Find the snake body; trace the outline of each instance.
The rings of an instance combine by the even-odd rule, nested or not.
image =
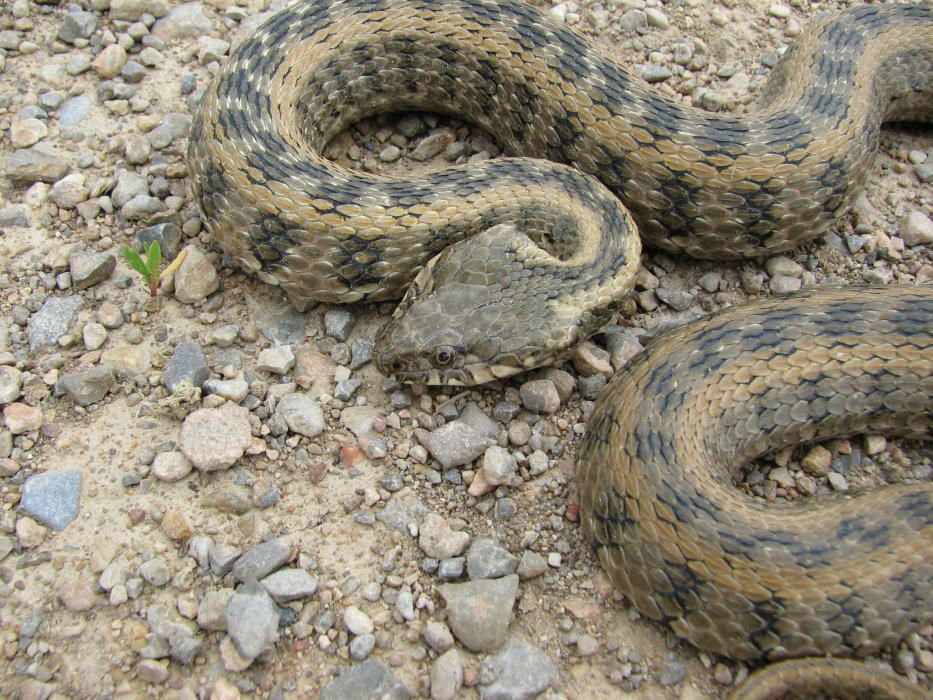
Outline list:
[[[194,192],[209,232],[241,267],[280,287],[295,305],[406,297],[377,342],[377,365],[409,381],[476,384],[554,361],[612,317],[632,286],[642,239],[657,248],[708,259],[770,255],[820,236],[862,187],[885,119],[929,120],[933,95],[933,9],[921,5],[861,6],[813,22],[774,69],[756,113],[739,118],[686,107],[645,86],[573,32],[519,0],[304,0],[275,15],[234,51],[202,100],[192,127],[188,154]],[[898,486],[857,498],[828,499],[811,512],[796,505],[764,508],[728,487],[727,471],[742,459],[791,442],[871,430],[930,438],[933,407],[932,291],[920,288],[801,296],[790,303],[770,301],[721,313],[669,335],[608,386],[594,414],[578,460],[583,522],[609,575],[638,608],[704,649],[739,659],[756,660],[808,655],[865,655],[891,645],[932,616],[933,494],[929,485]],[[321,156],[326,143],[347,126],[374,113],[420,108],[459,116],[494,133],[510,157],[403,179],[347,170]]]

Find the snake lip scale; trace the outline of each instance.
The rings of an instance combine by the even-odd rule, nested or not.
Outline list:
[[[931,120],[933,96],[933,7],[915,4],[859,6],[812,21],[773,70],[756,112],[738,118],[683,106],[644,84],[569,29],[519,0],[302,0],[273,16],[235,49],[206,93],[193,120],[187,153],[194,195],[209,233],[242,268],[279,287],[299,310],[317,301],[340,303],[404,297],[376,342],[375,364],[407,381],[475,385],[555,362],[610,321],[632,289],[643,240],[647,245],[700,258],[737,259],[785,251],[822,235],[865,184],[884,120]],[[577,461],[582,523],[611,579],[641,611],[707,651],[752,662],[810,655],[859,656],[884,650],[933,617],[933,492],[929,483],[888,487],[864,496],[828,498],[811,509],[795,504],[765,508],[730,487],[726,474],[738,462],[784,444],[873,430],[929,439],[933,433],[933,289],[903,288],[811,292],[729,309],[669,333],[609,383],[592,415]],[[342,168],[322,156],[325,144],[345,127],[375,113],[413,109],[449,113],[496,134],[509,157],[396,179]],[[865,674],[846,662],[808,661],[775,666],[742,693],[796,692],[818,674],[846,697]],[[874,673],[877,692],[907,698],[902,682]]]

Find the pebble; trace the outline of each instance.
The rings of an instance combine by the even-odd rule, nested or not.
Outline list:
[[[437,130],[423,138],[419,142],[411,152],[411,159],[419,161],[424,161],[434,157],[443,151],[452,143],[456,140],[455,134],[449,129],[444,128]]]
[[[244,658],[252,660],[271,648],[278,640],[279,613],[273,601],[262,587],[253,582],[242,586],[230,599],[225,610],[227,632],[233,640],[237,650]]]
[[[849,488],[846,478],[837,472],[831,471],[827,476],[827,478],[831,487],[834,491],[847,491]]]
[[[38,182],[53,183],[65,176],[70,168],[69,160],[65,154],[59,150],[42,143],[38,143],[28,148],[23,148],[15,150],[4,163],[3,172],[7,177],[16,182],[24,184],[30,184]]]
[[[100,54],[91,62],[91,66],[101,79],[109,79],[114,78],[120,74],[127,60],[127,53],[123,46],[119,44],[113,44],[102,50]]]
[[[483,470],[486,481],[493,485],[510,485],[517,474],[517,463],[515,457],[507,450],[494,444],[485,451],[483,458]],[[512,437],[512,431],[511,426],[508,434]],[[527,438],[522,444],[527,443]]]
[[[214,23],[204,12],[203,6],[198,2],[191,2],[172,8],[152,26],[152,35],[165,41],[169,41],[193,37],[197,37],[211,33],[214,28]]]
[[[375,635],[371,634],[363,634],[352,639],[349,644],[349,651],[351,656],[354,660],[361,661],[369,657],[375,647],[376,639]]]
[[[484,453],[495,441],[492,436],[476,430],[461,419],[450,422],[438,429],[430,432],[420,429],[416,430],[415,434],[419,441],[441,465],[444,470],[468,464]]]
[[[93,576],[81,575],[77,576],[67,576],[60,581],[57,591],[59,598],[66,609],[72,612],[85,612],[93,609],[97,601],[97,582]]]
[[[210,375],[210,369],[201,346],[197,343],[185,341],[178,344],[175,348],[171,358],[166,366],[163,376],[163,383],[170,391],[174,391],[182,382],[186,382],[195,387],[201,387]]]
[[[885,437],[880,435],[865,435],[863,441],[863,448],[866,455],[875,455],[880,454],[887,449],[887,442]]]
[[[48,528],[40,524],[31,517],[25,516],[17,518],[14,530],[20,545],[24,548],[30,549],[36,547],[44,541],[48,533]]]
[[[819,445],[812,447],[801,461],[801,465],[804,471],[814,477],[823,477],[828,474],[832,460],[832,453],[825,448]]]
[[[67,43],[74,44],[79,39],[89,39],[98,26],[98,21],[96,16],[93,12],[78,11],[68,11],[58,29],[58,38]]]
[[[543,413],[548,414],[556,412],[560,405],[561,399],[553,382],[549,380],[530,380],[522,384],[520,388],[520,398],[525,409],[534,413]]]
[[[169,6],[168,0],[109,0],[109,14],[112,19],[134,22],[141,19],[145,14],[149,14],[156,18],[164,16],[168,12]]]
[[[599,650],[599,641],[590,635],[584,634],[576,638],[576,647],[577,655],[583,657],[587,657],[595,655]]]
[[[455,637],[470,650],[477,652],[485,652],[497,650],[505,642],[512,616],[512,609],[518,589],[518,576],[513,574],[502,578],[477,580],[459,584],[444,584],[437,588],[447,604],[448,623]]]
[[[171,578],[171,571],[164,560],[160,557],[154,557],[140,565],[138,572],[141,578],[154,587],[161,587],[167,584]]]
[[[276,347],[266,348],[259,353],[257,364],[257,370],[270,372],[276,374],[285,375],[295,364],[295,357],[291,348],[288,344]]]
[[[10,128],[10,140],[14,148],[22,149],[27,148],[37,143],[46,137],[48,133],[48,128],[46,123],[36,118],[28,118],[15,121]]]
[[[676,311],[684,311],[691,307],[696,299],[695,295],[685,290],[677,288],[658,287],[655,291],[657,298],[663,303]]]
[[[151,469],[153,476],[162,481],[171,482],[180,480],[187,476],[192,470],[193,466],[190,461],[186,458],[182,452],[174,450],[159,453],[155,458],[152,464]]]
[[[75,126],[81,124],[88,116],[92,107],[92,102],[87,96],[79,95],[65,101],[60,108],[57,115],[60,126]]]
[[[7,429],[14,435],[19,435],[38,430],[42,427],[43,415],[42,409],[38,407],[17,402],[6,405],[3,411],[4,421]]]
[[[441,654],[454,647],[454,643],[453,636],[449,628],[446,624],[435,621],[431,621],[425,626],[423,634],[426,642],[432,649]]]
[[[27,478],[23,485],[20,507],[23,511],[45,525],[57,531],[61,531],[70,523],[78,517],[82,485],[82,474],[78,471],[59,471],[35,474]]]
[[[456,556],[463,552],[470,540],[470,536],[466,531],[453,531],[445,519],[438,515],[429,512],[420,525],[419,546],[427,556],[439,560],[448,559]]]
[[[412,696],[406,686],[382,663],[373,658],[360,664],[349,667],[326,686],[319,696],[319,700],[346,700],[350,698],[357,700],[409,700]]]
[[[95,253],[80,251],[68,256],[69,268],[74,288],[79,291],[97,285],[110,277],[116,266],[116,259],[114,255],[109,253]]]
[[[183,542],[188,540],[192,537],[194,530],[193,524],[189,516],[185,513],[177,509],[173,509],[166,513],[161,524],[161,528],[164,534],[172,540],[178,542]]]
[[[463,665],[459,652],[455,649],[449,649],[435,660],[431,669],[430,678],[431,700],[453,700],[457,695],[463,683]]]
[[[87,406],[98,403],[104,399],[108,393],[116,387],[116,377],[113,370],[107,366],[100,366],[91,368],[82,372],[69,373],[61,376],[56,384],[56,388],[64,393],[75,403],[81,406]]]
[[[718,291],[722,280],[721,274],[717,272],[711,271],[701,276],[697,283],[705,291],[711,294]]]
[[[658,677],[658,682],[663,686],[667,686],[674,685],[681,682],[685,677],[686,673],[686,669],[685,665],[679,662],[669,660],[664,663],[660,670]]]
[[[175,289],[174,295],[181,303],[192,304],[200,302],[219,288],[219,278],[213,265],[198,247],[192,244],[184,249],[186,256],[174,276]]]
[[[85,346],[89,351],[99,350],[106,341],[108,335],[107,330],[102,324],[95,322],[88,322],[84,327],[82,331],[82,335]]]
[[[181,237],[181,231],[177,225],[169,222],[165,222],[141,229],[136,233],[137,249],[141,249],[153,242],[158,242],[163,256],[167,259],[173,258],[176,254]],[[143,163],[149,160],[148,144],[144,156],[140,158]],[[214,329],[214,335],[221,329]]]
[[[352,634],[357,635],[372,634],[375,628],[373,620],[365,613],[355,606],[351,606],[344,609],[343,620],[347,628]]]
[[[327,311],[324,315],[324,327],[326,335],[331,337],[340,342],[346,342],[355,323],[355,316],[350,312],[344,309],[333,309]]]
[[[233,588],[219,588],[221,589],[207,591],[199,604],[197,615],[197,624],[202,629],[213,631],[226,631],[226,624],[225,609],[235,592]]]
[[[168,678],[170,673],[168,665],[169,661],[160,661],[153,659],[141,659],[136,666],[136,674],[139,679],[146,683],[153,684],[159,684],[165,682]]]
[[[648,63],[642,67],[641,76],[647,83],[657,83],[665,81],[673,76],[671,69],[666,66]]]
[[[471,545],[466,557],[468,575],[471,580],[499,578],[516,572],[520,560],[492,539],[486,538],[477,538]]]
[[[22,394],[21,388],[22,378],[22,372],[18,369],[14,367],[4,365],[0,367],[0,405],[10,403],[19,398]]]
[[[260,582],[275,602],[280,604],[313,596],[317,590],[318,584],[316,579],[304,569],[296,568],[287,568],[279,570],[264,578]]]
[[[283,420],[292,432],[311,438],[315,437],[323,431],[326,426],[323,411],[319,404],[305,394],[293,393],[285,396],[280,400],[273,414]]]
[[[419,525],[428,513],[427,507],[415,497],[410,495],[402,497],[394,497],[386,504],[385,508],[377,513],[376,518],[387,526],[400,532],[408,534],[410,525]]]
[[[548,570],[548,562],[539,554],[530,550],[525,550],[522,555],[517,568],[516,572],[521,580],[526,580],[540,575],[544,573]]]
[[[520,641],[512,640],[507,647],[497,654],[486,658],[483,662],[480,672],[484,682],[479,688],[480,696],[483,700],[518,699],[534,698],[543,693],[557,680],[558,670],[556,665],[546,653],[539,649]]]
[[[911,212],[899,225],[898,234],[908,246],[914,246],[933,243],[933,220],[922,211],[918,209]]]
[[[284,565],[293,556],[293,550],[290,544],[281,539],[273,539],[252,548],[238,558],[232,569],[233,576],[236,580],[246,583],[251,581],[263,579]]]
[[[218,409],[198,409],[185,418],[179,437],[179,448],[198,470],[205,471],[214,471],[229,468],[242,456],[251,441],[251,430],[247,410],[228,401]]]

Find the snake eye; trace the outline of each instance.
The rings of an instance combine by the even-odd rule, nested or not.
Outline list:
[[[453,361],[456,355],[456,351],[450,346],[442,346],[435,352],[434,361],[437,366],[447,366]]]

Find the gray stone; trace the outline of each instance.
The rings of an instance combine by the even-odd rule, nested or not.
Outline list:
[[[181,342],[176,347],[170,360],[165,369],[163,377],[163,383],[170,391],[174,391],[179,384],[186,381],[196,387],[201,387],[210,375],[210,369],[203,351],[199,344],[192,342]]]
[[[208,379],[202,384],[201,389],[204,394],[215,394],[235,403],[239,403],[245,399],[249,392],[249,384],[243,379],[222,380],[216,379]]]
[[[659,83],[671,78],[673,74],[670,67],[649,63],[643,66],[641,73],[642,78],[649,83]]]
[[[305,394],[293,393],[281,398],[273,414],[285,421],[290,431],[312,438],[316,436],[322,432],[326,426],[323,411],[318,403]]]
[[[278,603],[283,603],[313,596],[317,589],[317,580],[304,569],[296,568],[289,568],[279,570],[264,578],[260,582],[272,598]]]
[[[326,686],[319,696],[319,700],[399,700],[408,700],[412,696],[405,685],[393,675],[391,671],[379,661],[372,659],[361,664],[348,668]]]
[[[23,487],[20,506],[23,511],[40,522],[56,531],[62,530],[78,516],[79,512],[82,478],[81,471],[63,471],[35,474],[26,479]]]
[[[165,210],[165,204],[157,197],[141,194],[134,197],[130,200],[121,208],[121,212],[126,219],[131,221],[148,219],[152,215],[159,213]]]
[[[196,1],[172,8],[165,16],[157,21],[152,29],[152,35],[166,41],[200,36],[212,32],[215,23],[206,16],[202,5]]]
[[[218,289],[220,283],[219,278],[212,263],[197,246],[190,244],[184,249],[186,257],[175,273],[175,297],[183,303],[192,304],[199,302]]]
[[[481,700],[531,700],[547,690],[556,680],[558,671],[557,666],[546,653],[521,641],[513,641],[499,653],[484,660],[480,670],[481,677],[494,679],[479,687]]]
[[[58,38],[67,43],[74,44],[77,39],[87,39],[93,34],[97,27],[98,21],[96,16],[93,12],[75,11],[69,11],[59,27],[58,34]]]
[[[147,227],[137,232],[136,237],[138,243],[141,248],[154,242],[158,242],[163,256],[167,260],[175,257],[181,237],[181,229],[175,224],[166,222]]]
[[[257,365],[257,370],[270,372],[282,375],[286,374],[295,364],[295,357],[291,348],[288,344],[264,349],[259,353]]]
[[[455,649],[450,649],[441,655],[432,665],[430,677],[431,700],[453,700],[461,688],[463,681],[463,667],[459,652]]]
[[[560,397],[553,382],[549,380],[542,380],[525,381],[520,388],[520,396],[524,407],[528,410],[535,413],[554,413],[560,407]]]
[[[428,513],[428,508],[414,496],[404,496],[402,497],[394,497],[387,502],[385,508],[376,514],[376,518],[387,526],[408,535],[410,524],[419,524]]]
[[[273,601],[262,587],[255,583],[244,586],[232,596],[226,607],[225,614],[227,630],[240,654],[247,659],[254,659],[272,647],[278,639],[279,613]]]
[[[150,14],[155,17],[162,17],[168,12],[169,6],[168,0],[109,0],[109,13],[112,19],[134,22],[138,20],[145,14]]]
[[[473,580],[499,578],[516,572],[519,563],[519,559],[490,538],[477,538],[471,545],[466,557],[468,577]]]
[[[340,416],[340,424],[358,437],[372,432],[375,421],[381,414],[380,410],[372,406],[365,405],[363,406],[354,406],[348,407],[342,410]]]
[[[539,554],[530,550],[523,551],[523,553],[516,571],[521,580],[526,580],[542,574],[547,571],[548,567],[547,561]]]
[[[162,481],[172,482],[177,481],[185,477],[192,471],[193,467],[191,463],[180,451],[170,450],[157,455],[153,461],[151,469],[153,476]]]
[[[780,294],[792,292],[799,290],[802,285],[802,280],[799,278],[780,275],[772,276],[769,282],[769,287],[772,292],[776,294]]]
[[[116,184],[111,194],[111,198],[114,205],[121,208],[134,197],[148,193],[148,184],[146,178],[142,175],[133,171],[122,170],[118,170],[115,176],[116,180]]]
[[[69,268],[74,288],[79,291],[96,285],[107,279],[113,272],[116,266],[116,259],[113,254],[104,252],[96,253],[81,251],[69,255]]]
[[[925,244],[933,243],[933,221],[921,209],[914,209],[899,226],[899,235],[908,246],[915,246]]]
[[[376,639],[374,634],[364,634],[358,636],[351,640],[349,647],[350,654],[353,659],[359,661],[365,660],[370,655],[374,648]]]
[[[471,536],[466,532],[452,530],[446,520],[437,514],[429,513],[424,519],[420,527],[419,546],[426,555],[432,558],[440,560],[445,559],[459,555],[466,548]]]
[[[197,619],[198,626],[202,629],[213,631],[226,631],[225,609],[235,591],[231,588],[220,588],[222,589],[208,591],[201,600],[198,608]]]
[[[684,664],[676,661],[666,661],[660,670],[658,677],[658,682],[663,686],[667,686],[674,685],[681,682],[686,677],[686,668]]]
[[[447,625],[441,622],[431,621],[426,625],[423,633],[425,640],[432,649],[439,653],[443,653],[454,647],[454,639]]]
[[[455,141],[456,137],[453,131],[448,128],[441,128],[422,138],[411,152],[411,158],[415,160],[422,161],[432,158],[446,149],[449,145]]]
[[[87,117],[90,112],[92,105],[92,101],[87,96],[79,95],[64,102],[60,108],[58,114],[58,121],[61,126],[73,126],[81,124]]]
[[[0,366],[0,405],[7,404],[16,401],[22,394],[21,388],[22,378],[22,372],[13,366]]]
[[[147,621],[152,632],[157,638],[167,643],[169,656],[175,661],[184,665],[190,665],[203,647],[203,642],[195,638],[195,630],[188,623],[169,620],[165,612],[153,604],[147,610]],[[129,579],[126,586],[129,593],[135,587],[134,579]],[[134,599],[139,596],[137,595],[129,595]],[[146,656],[142,651],[141,655]]]
[[[30,225],[28,217],[25,210],[21,207],[17,206],[7,206],[0,209],[0,228],[11,227],[24,228]]]
[[[70,168],[69,160],[65,153],[46,144],[40,143],[28,148],[15,150],[4,163],[4,174],[15,182],[26,184],[38,182],[53,183],[65,176]]]
[[[84,299],[78,296],[69,296],[65,297],[49,297],[42,306],[29,320],[29,350],[34,353],[44,347],[53,345],[73,327],[78,318],[78,313],[84,305]]]
[[[341,342],[346,342],[349,336],[355,322],[355,316],[350,312],[343,309],[335,309],[325,312],[324,319],[325,334]]]
[[[448,622],[455,637],[469,649],[476,652],[486,652],[495,650],[505,642],[512,616],[512,607],[516,597],[519,578],[513,574],[503,578],[478,580],[460,584],[447,584],[437,587],[447,604]]]
[[[442,466],[445,470],[470,463],[482,454],[495,443],[494,439],[477,431],[472,427],[461,420],[455,420],[434,431],[416,430],[416,436],[420,442]]]
[[[229,573],[242,554],[235,546],[222,543],[214,543],[209,547],[208,554],[208,562],[212,573],[218,576],[224,576]]]
[[[658,287],[655,291],[656,296],[665,304],[676,311],[683,311],[689,308],[695,302],[695,296],[683,289],[675,288]]]
[[[241,556],[234,565],[232,571],[234,576],[238,581],[247,582],[266,578],[270,574],[285,564],[292,556],[292,546],[281,539],[273,539],[254,547]]]
[[[161,587],[167,584],[171,578],[171,571],[163,559],[159,557],[155,557],[143,563],[139,568],[139,574],[146,582],[155,587]]]
[[[462,578],[465,566],[465,557],[452,557],[439,562],[437,570],[438,578],[443,581],[451,581]]]
[[[75,403],[82,406],[98,403],[116,386],[116,378],[112,368],[105,366],[97,366],[84,371],[66,374],[60,377],[55,387],[64,392]]]

